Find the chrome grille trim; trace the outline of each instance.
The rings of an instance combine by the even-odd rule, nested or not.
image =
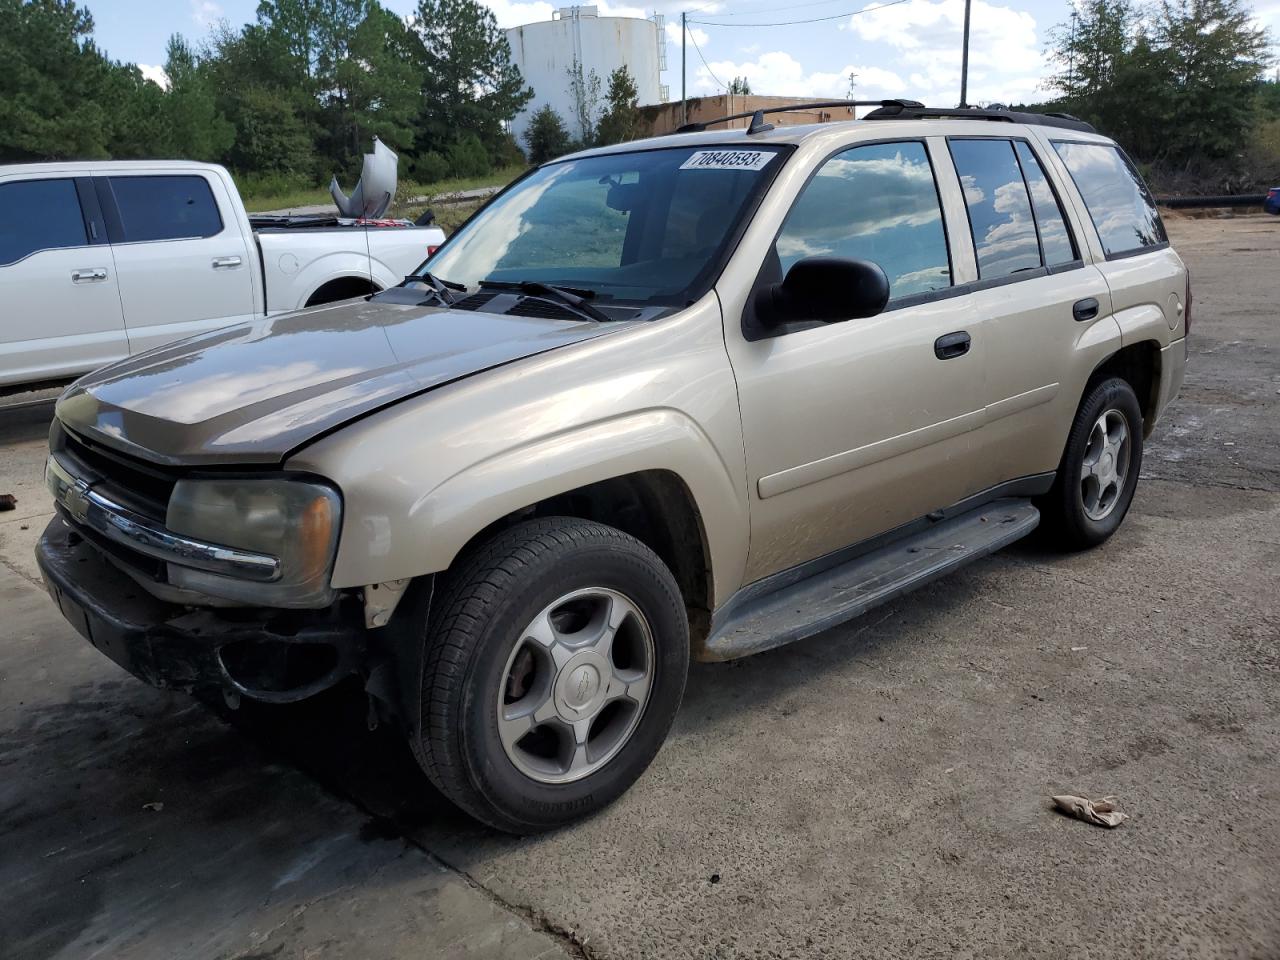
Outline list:
[[[176,534],[97,491],[89,482],[74,475],[55,455],[50,455],[46,465],[46,483],[55,500],[73,521],[109,540],[151,558],[213,573],[262,582],[276,581],[280,576],[280,561],[276,557],[197,540]]]

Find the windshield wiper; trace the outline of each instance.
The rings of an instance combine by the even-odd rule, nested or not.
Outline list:
[[[428,272],[406,276],[398,286],[406,287],[415,283],[422,283],[427,285],[440,303],[447,306],[452,304],[455,299],[449,291],[465,292],[467,288],[464,285],[438,278]]]
[[[521,281],[517,282],[490,280],[480,280],[481,285],[499,289],[517,290],[527,295],[556,302],[569,308],[579,315],[597,322],[613,322],[613,318],[591,305],[586,299],[596,297],[595,291],[584,288],[553,286],[539,281]]]

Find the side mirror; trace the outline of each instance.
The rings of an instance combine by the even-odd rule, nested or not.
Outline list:
[[[883,311],[889,299],[890,284],[883,270],[874,262],[844,258],[815,256],[802,259],[792,266],[780,284],[772,284],[757,292],[756,307],[761,317],[775,323],[802,321],[837,322],[874,316]]]

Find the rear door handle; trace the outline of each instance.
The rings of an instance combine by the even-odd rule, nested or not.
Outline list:
[[[936,357],[941,360],[951,359],[966,354],[970,348],[972,338],[966,331],[958,331],[941,336],[935,341],[934,348]]]
[[[242,262],[241,256],[225,256],[212,259],[212,265],[213,269],[229,269],[239,267]]]
[[[71,276],[73,283],[81,283],[105,281],[108,275],[106,268],[87,268],[72,271]]]
[[[1088,298],[1077,301],[1073,306],[1073,315],[1075,320],[1079,322],[1093,319],[1098,315],[1099,309],[1099,301],[1095,298]]]

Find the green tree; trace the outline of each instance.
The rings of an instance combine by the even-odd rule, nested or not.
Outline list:
[[[1050,51],[1059,71],[1048,81],[1048,88],[1058,92],[1065,101],[1088,103],[1095,112],[1111,110],[1116,94],[1117,75],[1130,49],[1135,22],[1135,14],[1130,0],[1085,0],[1072,23],[1056,25],[1050,32]]]
[[[1168,110],[1176,121],[1167,126],[1166,151],[1173,157],[1224,158],[1238,152],[1255,120],[1255,88],[1269,60],[1266,33],[1253,21],[1253,11],[1238,0],[1163,0],[1155,13],[1151,29],[1151,44],[1167,53],[1161,61],[1165,71]]]
[[[480,177],[488,173],[491,168],[489,156],[484,146],[474,133],[466,133],[451,146],[447,155],[450,174],[455,177],[462,178]]]
[[[578,128],[579,142],[584,146],[593,146],[597,138],[597,118],[599,109],[601,82],[594,68],[584,72],[583,65],[580,60],[575,59],[567,70],[568,82],[568,90],[573,106],[573,116]]]
[[[99,107],[110,119],[106,133],[106,155],[114,159],[166,158],[174,155],[171,149],[171,129],[165,109],[166,90],[145,77],[135,66],[130,65],[111,70],[100,95]]]
[[[169,41],[165,66],[169,87],[161,102],[163,116],[167,130],[167,152],[176,157],[208,161],[221,160],[235,139],[235,129],[217,108],[213,84],[208,71],[199,62],[193,49],[180,35],[173,35]]]
[[[530,122],[523,134],[523,138],[527,147],[529,163],[536,165],[540,164],[569,152],[570,137],[561,117],[550,105],[545,105],[532,115]]]
[[[256,23],[236,32],[224,24],[216,29],[204,52],[218,108],[234,126],[235,139],[225,158],[234,169],[293,183],[311,182],[332,164],[319,164],[315,147],[321,135],[318,103],[303,85],[284,37]]]
[[[110,118],[102,109],[103,96],[110,85],[115,67],[100,54],[91,38],[94,23],[88,10],[68,0],[0,0],[0,143],[0,160],[56,159],[74,157],[92,158],[106,156]]]
[[[606,98],[606,109],[597,127],[597,142],[605,145],[633,140],[637,135],[640,116],[638,106],[638,92],[634,79],[625,64],[610,73]]]
[[[1158,6],[1138,11],[1126,0],[1087,0],[1074,23],[1058,25],[1051,34],[1051,52],[1059,68],[1049,84],[1062,98],[1053,106],[1080,115],[1120,141],[1140,159],[1189,171],[1205,161],[1229,167],[1248,139],[1256,116],[1258,82],[1268,61],[1265,32],[1256,27],[1241,0],[1163,0]]]
[[[731,81],[727,89],[727,93],[734,95],[751,95],[751,90],[749,82],[745,77],[735,76]]]
[[[474,133],[491,156],[501,148],[506,133],[504,128],[534,95],[511,60],[510,47],[491,10],[475,0],[421,0],[410,26],[413,35],[417,70],[422,80],[422,98],[416,137],[418,150],[444,152],[466,132]]]
[[[421,95],[420,79],[413,62],[413,38],[402,20],[374,2],[353,32],[345,57],[336,64],[332,91],[325,109],[326,127],[334,133],[340,151],[356,157],[369,149],[372,137],[376,136],[401,153],[414,144],[414,122],[419,111]]]

